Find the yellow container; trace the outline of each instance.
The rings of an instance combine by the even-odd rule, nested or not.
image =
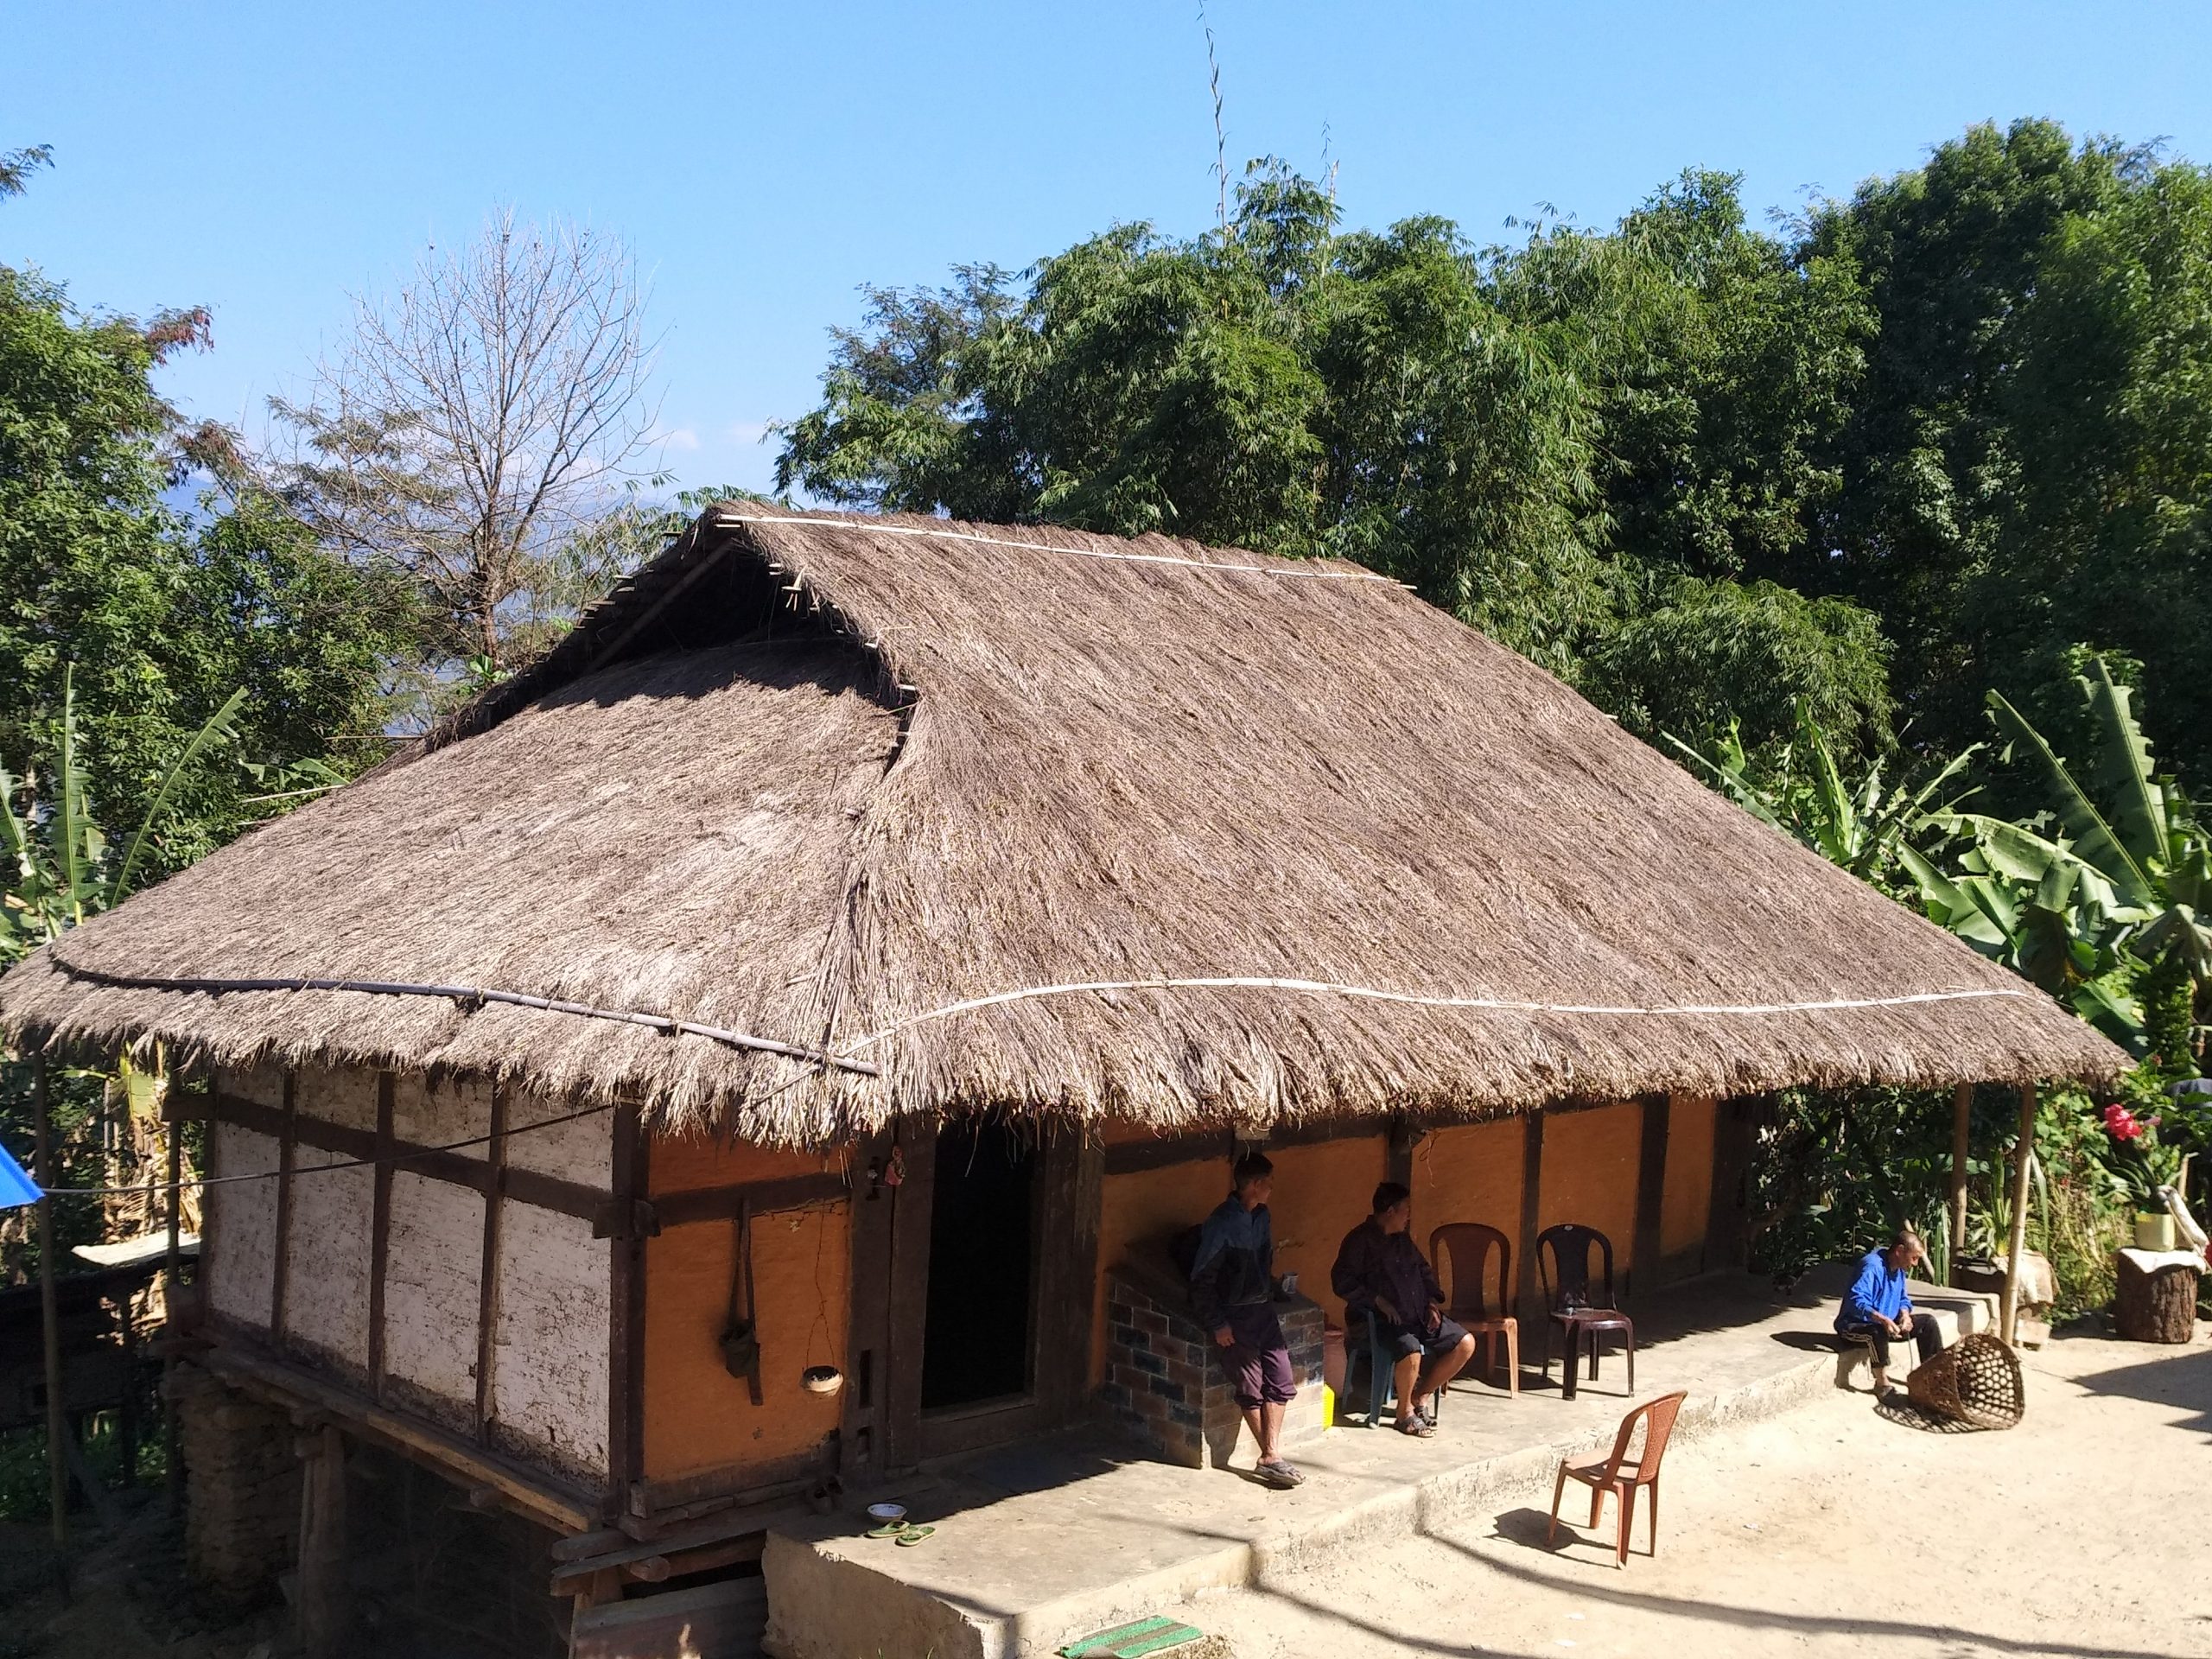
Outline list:
[[[1322,1392],[1322,1424],[1324,1428],[1333,1427],[1335,1420],[1336,1394],[1334,1389],[1325,1383]]]

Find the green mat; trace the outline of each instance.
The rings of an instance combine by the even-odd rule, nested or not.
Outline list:
[[[1141,1659],[1203,1638],[1202,1630],[1163,1616],[1154,1616],[1089,1635],[1057,1649],[1065,1659]]]

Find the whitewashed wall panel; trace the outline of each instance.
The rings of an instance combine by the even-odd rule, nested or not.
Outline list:
[[[509,1103],[507,1160],[515,1166],[605,1190],[611,1180],[613,1109],[598,1111],[549,1128],[531,1128],[526,1127],[578,1112],[592,1102],[550,1099],[518,1090],[512,1091]]]
[[[368,1364],[368,1309],[374,1179],[372,1168],[359,1166],[315,1173],[323,1166],[348,1163],[343,1155],[302,1145],[296,1147],[290,1200],[290,1236],[284,1334],[359,1372]],[[299,1109],[308,1109],[303,1078]]]
[[[461,1422],[473,1414],[482,1249],[483,1199],[469,1188],[418,1176],[401,1168],[393,1177],[385,1294],[385,1363],[389,1376],[453,1408],[439,1414]]]
[[[207,1188],[204,1198],[207,1245],[200,1268],[209,1306],[219,1314],[249,1325],[265,1327],[270,1317],[277,1181],[270,1179],[224,1183]],[[210,1125],[214,1173],[224,1177],[273,1173],[279,1165],[279,1146],[276,1139],[228,1124]]]
[[[511,1203],[503,1211],[494,1365],[495,1414],[505,1444],[576,1472],[603,1476],[607,1465],[607,1375],[610,1319],[610,1244],[593,1238],[588,1221]]]

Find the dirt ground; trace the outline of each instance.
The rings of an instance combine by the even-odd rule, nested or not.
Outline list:
[[[1776,1419],[1675,1444],[1665,1460],[1660,1554],[1649,1559],[1641,1510],[1626,1571],[1613,1566],[1611,1502],[1600,1532],[1568,1529],[1567,1518],[1588,1519],[1570,1484],[1557,1546],[1544,1542],[1549,1494],[1488,1520],[1357,1555],[1266,1588],[1203,1599],[1185,1616],[1230,1639],[1238,1659],[1359,1659],[1363,1656],[1696,1655],[1700,1659],[1772,1654],[1861,1655],[1875,1643],[1885,1659],[2028,1655],[2105,1659],[2212,1656],[2212,1346],[2200,1339],[2184,1350],[2075,1336],[2028,1354],[2028,1417],[2007,1433],[1943,1433],[1863,1393],[1840,1392]]]

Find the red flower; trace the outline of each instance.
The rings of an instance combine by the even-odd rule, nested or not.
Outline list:
[[[2104,1108],[2103,1117],[2107,1132],[2117,1141],[2126,1141],[2140,1137],[2144,1132],[2144,1127],[2123,1104],[2114,1103]]]

